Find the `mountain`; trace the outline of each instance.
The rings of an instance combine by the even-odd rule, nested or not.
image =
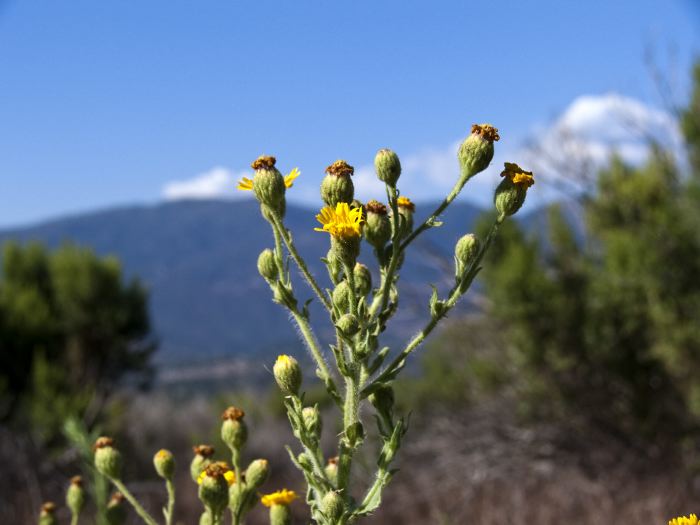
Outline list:
[[[161,365],[195,362],[217,358],[279,353],[299,346],[298,337],[282,308],[271,301],[269,288],[256,271],[256,259],[261,250],[274,244],[269,226],[261,217],[256,201],[197,201],[170,202],[148,206],[129,206],[54,220],[31,226],[0,232],[0,240],[39,241],[53,247],[69,242],[91,247],[99,254],[111,254],[120,258],[128,275],[139,277],[150,288],[152,321],[161,346],[154,360]],[[452,278],[452,250],[457,239],[470,230],[481,211],[470,204],[454,203],[443,217],[444,225],[425,234],[414,243],[403,270],[402,304],[393,331],[386,333],[389,341],[404,340],[425,321],[431,282],[446,290]],[[309,262],[313,273],[324,285],[328,284],[325,268],[319,260],[328,251],[328,235],[316,232],[315,210],[289,205],[285,221],[299,250]],[[301,302],[313,293],[298,278],[294,287]],[[426,204],[418,207],[417,220],[435,205]],[[364,260],[372,269],[370,250],[365,248]],[[320,317],[321,311],[312,307],[312,322]],[[321,337],[326,338],[333,335],[321,332]]]

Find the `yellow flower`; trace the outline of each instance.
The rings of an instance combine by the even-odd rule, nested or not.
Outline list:
[[[698,519],[696,514],[690,514],[690,517],[680,517],[669,520],[668,525],[698,525]]]
[[[415,205],[409,198],[404,196],[400,196],[397,200],[397,206],[400,207],[405,208],[411,211],[415,211]]]
[[[361,236],[362,208],[350,208],[348,204],[344,202],[339,202],[334,209],[329,206],[324,207],[315,218],[324,226],[321,228],[315,228],[315,231],[325,231],[329,233],[337,239],[346,240]]]
[[[261,503],[267,507],[270,507],[274,505],[288,505],[294,500],[298,497],[295,492],[290,490],[282,489],[281,491],[277,491],[273,493],[261,496]]]
[[[223,475],[228,485],[231,486],[235,481],[235,473],[231,470],[226,462],[219,461],[214,463],[200,473],[196,482],[201,485],[201,484],[207,475]]]
[[[501,173],[501,177],[508,177],[514,184],[523,186],[527,189],[535,183],[533,173],[526,171],[514,163],[504,162],[505,169]]]
[[[301,173],[298,168],[294,168],[289,174],[284,177],[284,181],[286,188],[291,188],[295,179],[298,178]],[[248,191],[253,190],[253,180],[247,177],[242,177],[237,186],[237,190]]]

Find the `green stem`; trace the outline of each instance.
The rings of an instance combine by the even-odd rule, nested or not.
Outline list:
[[[303,275],[321,302],[329,312],[333,310],[329,300],[321,290],[314,278],[309,271],[305,262],[296,249],[292,240],[279,215],[275,212],[271,212],[270,214],[273,221],[273,225],[278,231],[287,249]]]
[[[111,481],[119,491],[123,494],[125,498],[132,506],[141,519],[148,525],[158,525],[155,519],[145,510],[120,479],[110,478]]]
[[[337,400],[338,394],[338,390],[332,378],[330,370],[323,356],[312,329],[307,318],[295,309],[289,309],[298,326],[317,365],[321,378],[327,386],[332,396]]]
[[[482,260],[490,246],[495,238],[499,228],[506,217],[501,214],[496,220],[489,233],[479,254],[471,264],[468,269],[457,282],[450,292],[442,310],[439,314],[432,317],[428,323],[407,345],[377,377],[370,386],[372,386],[385,381],[397,367],[401,366],[402,362],[424,341],[437,325],[457,303],[459,298],[463,295],[471,284],[478,271]],[[369,393],[366,388],[361,397],[365,397]]]
[[[73,525],[78,525],[79,515],[78,513],[72,513],[71,516],[71,520],[70,524]]]
[[[392,253],[387,270],[384,272],[378,295],[374,299],[369,310],[369,317],[372,318],[374,314],[383,312],[386,308],[388,303],[391,287],[393,283],[393,277],[398,265],[400,250],[399,238],[400,234],[400,219],[398,209],[396,193],[396,189],[392,188],[387,185],[386,189],[389,204],[392,210]]]
[[[172,525],[173,521],[174,510],[175,502],[175,488],[172,479],[166,479],[166,487],[168,498],[165,516],[166,520],[166,525]]]
[[[434,222],[445,210],[459,194],[466,183],[474,174],[462,170],[460,177],[446,198],[442,202],[424,222],[409,235],[406,238],[401,244],[401,251],[405,250],[409,244],[423,232],[431,227]]]

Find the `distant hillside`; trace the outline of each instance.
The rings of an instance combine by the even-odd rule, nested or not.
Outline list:
[[[278,352],[298,344],[298,339],[283,310],[271,302],[269,290],[256,271],[256,261],[260,250],[273,245],[269,227],[260,216],[256,201],[181,201],[149,206],[135,206],[114,209],[50,221],[29,227],[0,232],[0,242],[10,239],[23,241],[37,240],[54,247],[66,241],[88,246],[101,254],[114,254],[122,260],[127,273],[141,278],[150,288],[152,319],[161,344],[156,360],[161,363],[195,362],[206,358]],[[450,285],[453,246],[458,237],[470,230],[480,210],[468,204],[457,203],[444,215],[445,224],[422,237],[413,247],[403,272],[406,280],[402,293],[402,310],[393,332],[387,337],[400,337],[403,341],[425,318],[425,307],[430,289],[426,282],[434,282],[444,289]],[[319,260],[328,250],[328,236],[314,231],[315,211],[290,205],[286,220],[300,250],[311,263],[312,271],[324,284],[328,282],[325,269]],[[299,281],[296,288],[299,298],[310,298],[312,293]],[[435,207],[426,204],[418,207],[418,217]]]

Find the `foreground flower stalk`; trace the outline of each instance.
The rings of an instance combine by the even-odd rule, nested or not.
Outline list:
[[[398,279],[410,245],[422,234],[441,225],[440,217],[472,178],[490,165],[500,133],[490,124],[475,124],[458,150],[459,174],[450,193],[426,219],[416,225],[414,201],[400,192],[401,162],[395,151],[381,148],[374,159],[376,175],[386,188],[386,203],[372,200],[364,204],[354,198],[353,167],[341,158],[329,165],[320,185],[322,207],[316,216],[318,233],[328,234],[329,250],[323,261],[328,273],[328,288],[322,287],[295,245],[294,238],[285,225],[286,193],[301,174],[296,167],[285,176],[277,169],[275,156],[261,156],[251,164],[254,174],[239,181],[238,190],[252,192],[259,203],[261,215],[271,226],[273,245],[260,253],[256,267],[271,289],[273,300],[288,311],[311,357],[318,378],[335,404],[336,424],[329,425],[337,438],[330,450],[322,447],[323,420],[318,405],[310,405],[305,399],[304,387],[310,380],[303,375],[300,355],[279,355],[272,369],[297,446],[286,446],[291,461],[301,472],[306,483],[302,498],[286,488],[260,494],[271,470],[266,458],[253,459],[244,469],[245,446],[250,436],[244,410],[232,406],[223,411],[220,436],[230,454],[229,459],[218,457],[212,445],[196,445],[188,470],[203,506],[199,525],[222,525],[228,511],[232,525],[242,525],[248,513],[258,504],[268,507],[270,525],[291,525],[295,499],[305,499],[312,522],[321,525],[343,525],[357,522],[379,509],[383,495],[396,470],[393,465],[408,427],[407,419],[396,412],[393,384],[411,356],[468,292],[503,222],[521,208],[535,176],[516,164],[506,162],[493,198],[497,216],[486,239],[465,231],[455,242],[454,284],[443,296],[435,286],[426,306],[426,325],[395,351],[380,344],[383,334],[399,307]],[[123,500],[129,503],[146,525],[159,523],[137,500],[122,480],[122,456],[111,438],[101,437],[95,444],[94,467],[118,489],[106,508],[107,521],[112,525],[123,525],[126,518]],[[164,525],[175,524],[175,460],[169,451],[162,449],[153,456],[154,471],[165,483]],[[361,487],[353,469],[355,457],[369,435],[378,435],[376,466],[371,482]],[[321,341],[310,324],[309,302],[319,300],[331,324],[331,341]],[[74,524],[85,504],[81,481],[76,478],[69,488],[66,499]],[[302,299],[293,285],[288,262],[292,260],[313,293],[312,298]],[[40,524],[55,523],[55,505],[49,502],[41,509]],[[696,517],[672,519],[668,525],[697,525]],[[364,240],[370,248],[370,262],[359,262]],[[368,418],[362,418],[371,409],[377,432],[367,432]]]
[[[493,158],[495,142],[499,140],[498,130],[489,124],[475,124],[458,151],[459,175],[452,189],[439,206],[423,221],[414,227],[415,204],[399,191],[401,164],[398,155],[389,149],[380,149],[375,158],[375,170],[386,189],[386,204],[373,200],[364,205],[354,199],[353,168],[345,160],[337,160],[327,168],[319,191],[324,204],[316,218],[320,225],[314,230],[329,234],[330,250],[324,260],[332,286],[323,293],[316,277],[311,275],[278,211],[265,210],[266,203],[258,196],[263,214],[272,227],[275,246],[262,253],[258,263],[259,271],[270,286],[275,301],[288,309],[299,329],[316,366],[316,373],[337,405],[342,429],[335,450],[325,451],[320,448],[320,416],[313,407],[305,406],[300,366],[294,356],[280,355],[273,369],[294,435],[302,446],[300,454],[288,446],[290,458],[303,474],[307,485],[307,501],[314,522],[325,525],[353,523],[380,507],[383,491],[393,475],[392,465],[407,429],[406,419],[395,415],[392,383],[404,367],[407,359],[426,339],[469,289],[503,221],[521,207],[528,189],[534,182],[533,175],[514,164],[507,163],[494,198],[497,217],[488,236],[482,241],[466,231],[455,247],[455,284],[442,299],[435,287],[427,308],[428,319],[424,328],[385,364],[390,355],[390,349],[379,344],[382,333],[398,308],[397,281],[409,247],[422,233],[441,225],[439,218],[473,176],[486,169]],[[328,357],[309,323],[308,300],[301,309],[285,263],[287,256],[293,260],[324,307],[335,330],[335,339]],[[366,431],[360,408],[367,401],[374,409],[381,443],[373,482],[360,498],[353,474],[354,455],[365,442]],[[357,262],[363,239],[371,246],[380,280],[373,290],[371,270]],[[250,185],[256,186],[257,172]],[[288,518],[276,518],[282,524]]]

